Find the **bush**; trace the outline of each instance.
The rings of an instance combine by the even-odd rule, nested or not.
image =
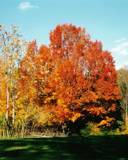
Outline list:
[[[87,128],[85,128],[81,130],[81,134],[82,136],[95,135],[102,135],[103,133],[99,127],[98,127],[97,123],[89,122],[86,127]]]

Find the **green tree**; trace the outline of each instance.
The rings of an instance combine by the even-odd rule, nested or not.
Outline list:
[[[118,71],[118,84],[120,88],[122,98],[121,99],[121,104],[124,111],[124,117],[123,115],[126,127],[128,127],[128,70],[124,68],[123,68],[119,70]]]

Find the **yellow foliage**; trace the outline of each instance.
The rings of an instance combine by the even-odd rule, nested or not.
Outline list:
[[[73,122],[74,122],[82,115],[80,113],[74,112],[73,115],[70,120]]]
[[[116,119],[106,116],[106,119],[102,120],[98,125],[98,127],[105,126],[109,127],[110,125],[111,127],[111,123]]]
[[[64,103],[63,99],[58,99],[57,102],[57,104],[61,106],[65,104]]]

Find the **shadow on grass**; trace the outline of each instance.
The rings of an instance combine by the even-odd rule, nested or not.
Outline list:
[[[117,160],[128,160],[128,136],[90,136],[84,138],[80,137],[76,137],[54,138],[28,138],[20,139],[4,140],[0,140],[0,160],[94,160]]]

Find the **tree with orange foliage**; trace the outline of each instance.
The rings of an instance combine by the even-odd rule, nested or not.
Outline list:
[[[106,51],[103,51],[102,47],[101,42],[96,41],[96,42],[91,41],[89,36],[84,29],[71,25],[66,24],[64,25],[60,25],[55,28],[50,34],[50,44],[48,57],[51,59],[50,64],[52,64],[52,68],[48,77],[47,78],[47,82],[44,88],[44,91],[47,96],[46,97],[45,104],[49,105],[59,110],[60,107],[60,113],[55,109],[53,114],[57,115],[62,114],[62,112],[66,113],[66,116],[63,116],[63,122],[70,121],[74,122],[80,119],[86,119],[87,115],[96,116],[100,117],[100,120],[102,120],[109,116],[114,115],[113,113],[118,109],[117,102],[120,98],[119,90],[116,82],[117,78],[114,62],[110,52]],[[49,64],[46,58],[45,63]],[[60,122],[60,117],[56,121]]]
[[[61,125],[65,124],[74,124],[78,125],[79,122],[88,120],[95,121],[97,118],[100,126],[104,125],[109,126],[116,121],[116,116],[119,109],[117,103],[120,98],[120,94],[119,89],[117,85],[117,74],[115,68],[114,62],[110,52],[103,50],[101,42],[95,41],[96,42],[91,41],[90,37],[85,30],[79,27],[73,25],[66,24],[62,25],[58,25],[50,34],[50,43],[49,47],[42,45],[38,50],[34,41],[29,46],[28,52],[26,54],[21,64],[20,70],[21,74],[21,80],[22,88],[24,85],[24,95],[27,94],[29,100],[32,99],[35,104],[43,111],[49,114],[47,122],[54,125],[55,124]]]

